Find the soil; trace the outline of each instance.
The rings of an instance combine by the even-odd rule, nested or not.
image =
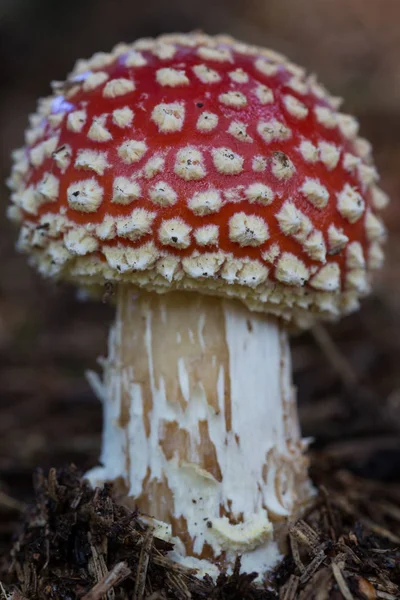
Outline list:
[[[202,599],[239,600],[352,599],[368,599],[382,598],[393,600],[400,597],[400,487],[363,480],[345,471],[332,470],[326,457],[316,456],[313,465],[314,477],[325,482],[303,519],[289,525],[289,553],[262,585],[253,583],[257,573],[240,574],[240,559],[231,575],[221,574],[216,583],[206,576],[202,581],[195,577],[195,572],[172,563],[166,554],[172,545],[153,536],[152,530],[143,525],[138,514],[116,504],[113,499],[111,486],[92,491],[73,466],[58,471],[51,469],[46,478],[41,470],[35,473],[35,502],[26,513],[10,554],[3,563],[3,596],[17,600],[34,599],[130,600],[155,599],[198,600]]]

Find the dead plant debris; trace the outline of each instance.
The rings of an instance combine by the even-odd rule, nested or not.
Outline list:
[[[326,456],[316,455],[313,462],[314,477],[323,484],[303,519],[289,525],[289,553],[262,586],[255,584],[256,573],[242,574],[239,560],[232,574],[221,574],[216,584],[208,577],[197,579],[193,571],[173,564],[167,555],[172,545],[154,536],[153,531],[140,520],[137,513],[115,503],[111,486],[92,490],[74,466],[58,471],[51,469],[47,477],[39,470],[35,477],[35,503],[27,511],[18,537],[2,570],[0,597],[5,600],[241,600],[396,600],[400,598],[400,487],[359,478],[347,471],[330,470]]]

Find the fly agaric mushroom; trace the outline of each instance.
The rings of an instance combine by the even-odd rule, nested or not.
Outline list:
[[[216,565],[228,567],[242,554],[242,569],[265,573],[278,558],[277,533],[283,522],[297,513],[312,494],[299,428],[292,382],[287,327],[307,327],[317,318],[336,318],[357,309],[359,297],[368,293],[371,270],[382,266],[384,227],[376,214],[388,200],[379,188],[368,142],[358,136],[357,120],[338,111],[340,102],[297,66],[273,51],[243,44],[225,36],[211,37],[197,33],[140,40],[78,63],[65,83],[55,84],[53,96],[41,100],[26,135],[26,147],[15,152],[10,185],[13,191],[9,216],[21,226],[18,248],[30,254],[32,262],[45,277],[71,281],[91,289],[115,283],[117,314],[110,336],[103,382],[92,377],[105,409],[101,466],[90,472],[91,482],[119,481],[141,510],[169,528],[181,555],[194,564],[203,558],[210,573]]]

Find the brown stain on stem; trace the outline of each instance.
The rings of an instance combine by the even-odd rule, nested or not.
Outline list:
[[[190,436],[187,430],[180,428],[179,424],[175,421],[165,421],[163,427],[159,444],[166,459],[169,460],[173,459],[176,454],[181,462],[183,460],[188,461],[190,445]]]
[[[213,476],[218,482],[222,482],[222,475],[216,452],[215,446],[210,439],[208,422],[204,420],[199,422],[200,443],[198,447],[199,449],[199,453],[203,459],[201,466]]]

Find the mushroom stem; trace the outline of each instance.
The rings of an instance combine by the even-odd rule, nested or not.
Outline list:
[[[312,489],[309,483],[303,442],[300,436],[294,390],[292,386],[290,352],[287,333],[277,318],[250,311],[237,301],[179,292],[165,294],[143,293],[127,284],[118,289],[116,322],[110,333],[108,358],[105,362],[103,387],[104,425],[101,466],[90,473],[92,483],[108,480],[123,482],[126,496],[132,499],[141,511],[165,524],[165,532],[177,537],[177,550],[183,555],[204,559],[225,567],[233,564],[236,555],[242,555],[242,568],[266,572],[278,558],[277,530],[309,497]]]

